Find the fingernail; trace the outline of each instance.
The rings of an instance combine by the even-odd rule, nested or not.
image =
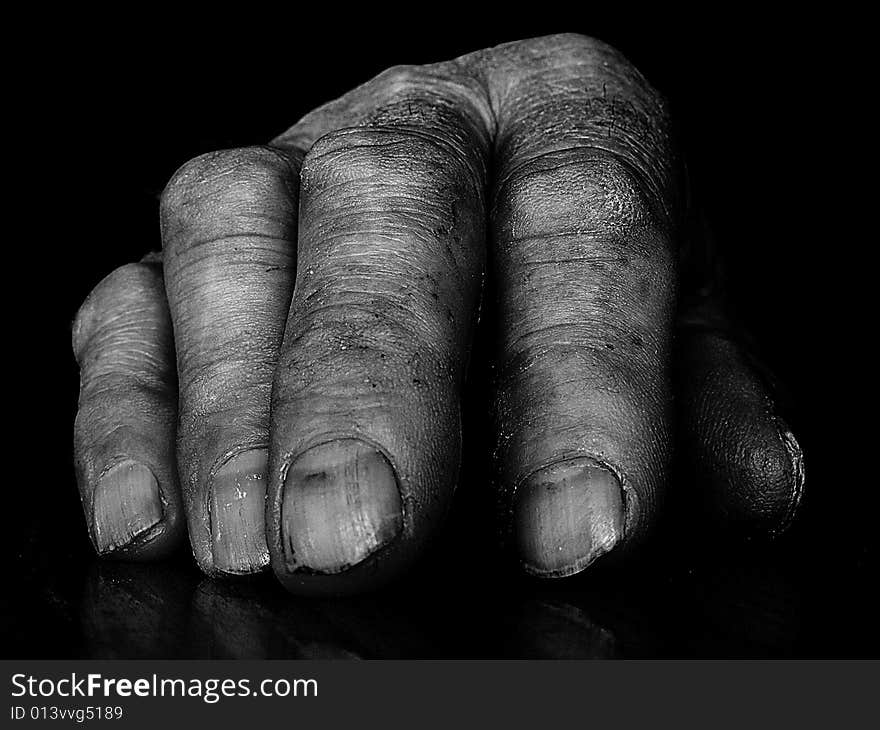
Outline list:
[[[384,455],[373,447],[354,439],[342,439],[314,447],[305,452],[290,466],[284,486],[281,525],[286,561],[291,570],[304,568],[321,573],[337,573],[356,565],[396,538],[403,524],[400,492],[394,471]]]
[[[247,574],[259,571],[268,564],[269,558],[265,534],[265,508],[268,453],[266,449],[255,449],[238,454],[227,462],[214,476],[210,498],[213,565],[218,570],[233,574]]]
[[[611,550],[623,536],[624,522],[624,505],[621,485],[613,473],[587,458],[577,458],[549,466],[534,474],[516,490],[514,509],[514,527],[516,544],[523,567],[530,574],[543,577],[565,577],[582,571],[597,558]]]
[[[127,460],[112,467],[98,480],[93,497],[93,527],[96,550],[100,555],[128,545],[134,539],[160,522],[164,516],[157,479],[149,468],[132,460]]]

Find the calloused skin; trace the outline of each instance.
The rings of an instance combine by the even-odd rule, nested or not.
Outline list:
[[[608,553],[622,553],[643,541],[660,512],[673,445],[692,468],[700,519],[742,532],[776,535],[791,522],[803,491],[803,455],[754,362],[733,336],[711,290],[679,291],[679,269],[695,243],[685,240],[683,177],[665,100],[619,52],[599,41],[574,34],[515,42],[430,66],[394,68],[309,114],[267,145],[213,152],[188,161],[169,181],[161,201],[162,253],[113,271],[85,300],[74,323],[74,349],[82,374],[75,443],[77,474],[89,532],[100,556],[143,561],[167,556],[187,534],[197,563],[210,576],[246,575],[269,569],[296,594],[343,593],[375,588],[411,567],[442,525],[458,480],[461,452],[460,398],[479,312],[492,322],[493,387],[485,403],[494,415],[497,505],[507,554],[531,575],[552,579],[580,573]]]

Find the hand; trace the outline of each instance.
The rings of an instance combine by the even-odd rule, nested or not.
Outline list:
[[[708,293],[678,298],[678,269],[685,252],[682,177],[664,100],[618,52],[592,38],[564,35],[513,43],[426,67],[397,67],[309,114],[269,145],[206,154],[185,164],[167,185],[160,208],[164,255],[119,268],[100,283],[84,303],[74,324],[74,348],[82,373],[75,446],[79,486],[92,540],[101,556],[153,560],[177,546],[186,526],[196,561],[208,575],[242,575],[271,568],[294,593],[344,592],[373,587],[411,566],[442,523],[458,479],[461,447],[460,397],[479,310],[491,320],[496,448],[498,510],[510,548],[526,572],[541,577],[572,576],[602,556],[640,543],[658,515],[667,476],[675,411],[683,456],[694,469],[703,519],[751,532],[777,533],[791,521],[803,488],[803,460],[796,440],[777,413],[765,384]]]

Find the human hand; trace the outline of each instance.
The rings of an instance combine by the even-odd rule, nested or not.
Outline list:
[[[461,448],[460,395],[481,297],[493,323],[494,392],[488,398],[495,414],[498,508],[514,553],[526,571],[538,576],[568,576],[643,539],[658,515],[666,482],[674,410],[687,457],[700,476],[705,518],[765,533],[783,530],[795,511],[804,483],[801,451],[747,355],[719,326],[721,314],[706,297],[683,309],[677,291],[685,203],[666,105],[640,74],[612,48],[582,36],[555,36],[514,43],[431,66],[394,68],[304,118],[268,146],[222,151],[191,160],[169,182],[161,207],[164,258],[123,266],[98,285],[76,316],[74,345],[82,376],[75,449],[79,484],[92,539],[101,555],[131,559],[157,558],[175,548],[187,528],[196,561],[208,575],[251,574],[269,566],[295,592],[347,592],[377,585],[411,565],[440,526],[458,478]]]

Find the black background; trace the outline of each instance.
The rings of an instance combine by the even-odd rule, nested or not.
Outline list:
[[[177,16],[62,19],[37,33],[14,73],[22,133],[10,140],[10,156],[23,152],[28,166],[16,182],[25,199],[12,215],[21,226],[7,258],[7,279],[14,292],[10,359],[24,365],[28,378],[10,402],[23,441],[5,515],[13,543],[11,591],[5,597],[6,656],[289,656],[339,652],[367,656],[527,656],[572,652],[634,656],[877,656],[874,595],[875,565],[873,453],[861,444],[874,430],[857,418],[867,407],[866,377],[857,364],[872,333],[853,294],[864,242],[842,231],[850,182],[830,172],[829,160],[851,149],[837,81],[843,67],[823,18],[779,17],[723,9],[704,16],[648,16],[634,10],[615,17],[532,8],[527,18],[509,8],[479,21],[448,7],[429,21],[406,11],[378,10],[362,19],[341,10],[324,18],[218,15],[185,28]],[[394,64],[432,62],[505,41],[562,31],[593,34],[621,48],[669,98],[682,135],[693,184],[726,257],[737,312],[787,391],[791,422],[806,452],[807,492],[801,521],[777,544],[723,543],[701,532],[692,517],[665,521],[652,547],[635,560],[562,585],[535,585],[495,569],[490,548],[470,532],[481,511],[465,499],[421,572],[389,592],[349,602],[294,601],[267,580],[222,587],[201,580],[185,551],[168,565],[151,567],[97,566],[88,543],[72,472],[71,446],[78,376],[70,349],[70,324],[80,302],[106,273],[159,247],[156,198],[176,167],[200,152],[267,141],[316,106]],[[479,434],[473,425],[469,457],[479,475]]]

